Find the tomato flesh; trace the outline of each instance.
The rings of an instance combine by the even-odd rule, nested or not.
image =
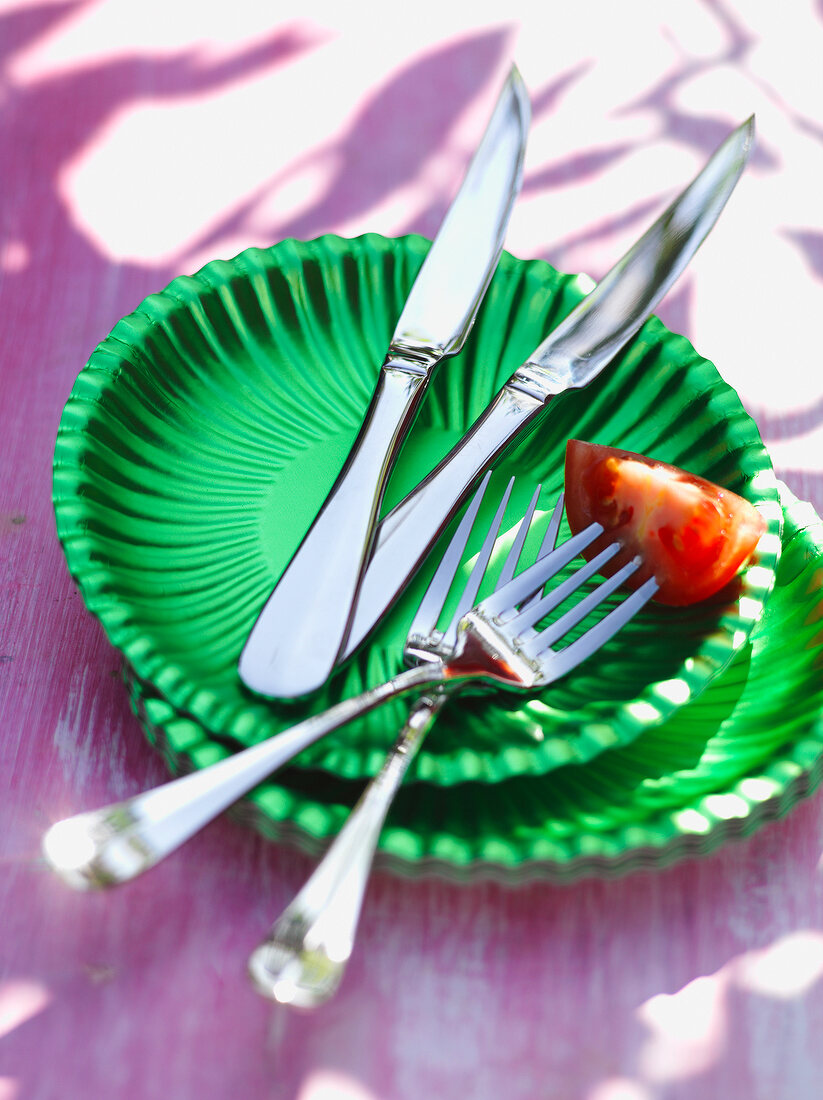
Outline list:
[[[610,576],[638,554],[644,562],[628,583],[633,589],[653,575],[660,586],[654,598],[665,605],[686,605],[706,599],[723,589],[751,554],[767,526],[763,518],[752,504],[731,491],[671,465],[631,452],[573,439],[567,443],[565,466],[565,508],[573,535],[596,521],[606,530],[584,553],[589,560],[608,543],[618,540],[622,549],[602,568],[603,575]]]

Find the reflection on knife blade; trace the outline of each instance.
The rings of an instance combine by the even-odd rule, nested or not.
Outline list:
[[[371,549],[386,481],[398,451],[416,415],[427,384],[438,361],[461,350],[499,260],[509,216],[520,187],[530,111],[527,93],[516,67],[512,68],[476,154],[419,272],[401,314],[362,427],[343,468],[321,510],[256,621],[240,657],[239,673],[246,686],[265,695],[300,696],[320,686],[327,678],[341,652],[366,561]]]
[[[349,656],[402,590],[464,500],[479,477],[545,409],[555,395],[588,384],[641,327],[690,260],[714,224],[743,171],[753,141],[754,121],[752,116],[723,142],[696,178],[578,306],[567,316],[513,375],[461,441],[423,481],[380,524],[374,550],[361,587],[344,655]]]

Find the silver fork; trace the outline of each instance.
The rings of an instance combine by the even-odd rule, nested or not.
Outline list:
[[[655,592],[658,584],[652,578],[562,651],[550,648],[592,612],[641,565],[637,558],[589,593],[551,625],[538,632],[536,625],[579,589],[620,547],[613,543],[546,595],[540,595],[545,585],[588,539],[588,532],[571,539],[558,550],[555,545],[564,501],[558,501],[534,564],[514,579],[540,492],[539,485],[519,526],[492,595],[474,607],[502,522],[514,480],[510,480],[449,624],[442,632],[437,626],[467,544],[488,480],[488,473],[441,561],[409,631],[404,654],[407,661],[433,664],[447,671],[442,684],[416,702],[394,746],[318,866],[249,958],[249,975],[256,990],[271,1000],[311,1009],[327,1001],[339,987],[353,948],[362,902],[379,836],[392,802],[429,729],[448,698],[467,682],[464,677],[479,675],[510,687],[531,688],[551,683],[590,656],[630,620]]]
[[[599,536],[604,529],[594,523],[504,586],[491,599],[503,601],[493,607],[487,600],[459,623],[456,646],[448,659],[422,663],[357,696],[349,698],[271,738],[208,767],[102,809],[70,817],[53,825],[43,837],[43,853],[51,868],[76,889],[107,887],[129,881],[152,867],[282,765],[319,738],[398,695],[479,679],[514,689],[534,689],[568,670],[551,661],[544,666],[524,649],[516,654],[508,641],[505,645],[516,665],[494,660],[486,638],[496,630],[497,613],[521,602]],[[598,563],[617,551],[616,545],[598,556]],[[588,576],[598,566],[585,566]]]

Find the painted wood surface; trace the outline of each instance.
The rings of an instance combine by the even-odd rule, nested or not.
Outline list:
[[[0,626],[0,1100],[289,1098],[294,1100],[566,1097],[588,1100],[811,1100],[819,1095],[823,1020],[823,800],[814,796],[781,821],[707,859],[615,881],[511,889],[373,877],[357,950],[340,996],[313,1017],[273,1008],[252,994],[243,974],[246,954],[309,873],[311,861],[222,819],[144,879],[110,895],[74,896],[48,875],[39,858],[39,839],[50,821],[137,792],[165,776],[129,711],[115,653],[73,589],[56,540],[50,502],[51,453],[62,405],[93,346],[147,294],[209,259],[295,234],[435,231],[512,58],[517,59],[533,97],[534,117],[524,188],[508,237],[510,251],[599,277],[735,123],[757,112],[758,151],[720,225],[659,313],[736,386],[794,493],[823,509],[823,390],[819,335],[823,279],[823,88],[820,77],[823,8],[806,0],[793,6],[706,2],[552,5],[474,3],[470,22],[458,5],[371,6],[319,3],[284,14],[282,4],[0,0],[0,319],[0,538],[3,587]]]

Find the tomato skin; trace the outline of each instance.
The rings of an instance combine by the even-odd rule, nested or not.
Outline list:
[[[573,535],[593,522],[602,523],[605,532],[584,553],[589,560],[608,543],[618,540],[622,548],[601,570],[608,577],[638,554],[644,562],[627,584],[634,589],[654,575],[660,586],[653,599],[668,605],[685,605],[705,600],[723,588],[750,556],[767,525],[755,506],[736,494],[682,469],[635,453],[577,440],[569,440],[566,450],[565,473],[565,510]]]

